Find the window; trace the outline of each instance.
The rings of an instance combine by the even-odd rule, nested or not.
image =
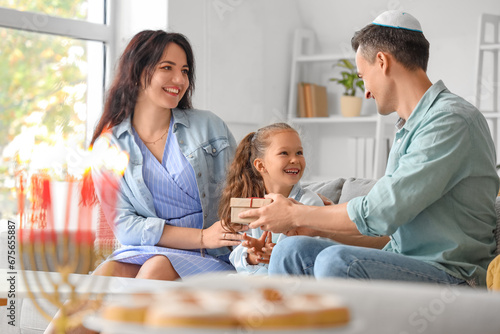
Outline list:
[[[102,110],[104,85],[106,49],[112,38],[111,28],[105,23],[106,4],[104,0],[73,1],[69,0],[0,0],[0,36],[2,43],[0,50],[0,65],[2,76],[0,80],[0,183],[0,219],[14,218],[17,213],[16,173],[23,162],[38,157],[38,163],[50,168],[54,178],[63,178],[67,167],[67,161],[62,161],[79,150],[85,150],[90,140],[94,125]]]
[[[0,6],[2,7],[24,12],[31,12],[56,17],[82,20],[101,24],[105,22],[104,0],[71,1],[67,0],[60,1],[56,0],[37,0],[29,1],[25,0],[21,1],[17,0],[0,0]],[[31,23],[36,25],[36,22]]]

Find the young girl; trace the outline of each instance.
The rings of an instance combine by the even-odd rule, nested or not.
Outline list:
[[[321,198],[316,194],[300,187],[299,183],[306,166],[301,140],[296,130],[284,123],[275,123],[248,134],[237,147],[235,157],[229,169],[225,189],[221,197],[219,212],[219,216],[224,225],[230,230],[234,230],[236,224],[231,224],[230,217],[230,198],[264,197],[265,193],[278,193],[307,205],[323,205]],[[233,250],[230,256],[230,260],[238,272],[250,274],[267,274],[267,268],[272,250],[275,244],[287,236],[282,234],[274,235],[260,229],[253,229],[248,232],[252,235],[243,234],[244,241]],[[286,235],[317,235],[317,231],[306,229],[294,229],[286,233]]]

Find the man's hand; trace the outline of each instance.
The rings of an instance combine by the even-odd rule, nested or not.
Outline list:
[[[289,236],[303,235],[304,236],[321,236],[321,232],[313,229],[312,228],[302,227],[299,227],[292,229],[287,232],[286,235]]]
[[[258,218],[253,223],[249,224],[249,228],[260,228],[266,231],[270,231],[276,233],[285,233],[294,227],[293,224],[294,219],[292,211],[294,206],[295,206],[294,201],[279,194],[269,194],[264,197],[273,199],[272,203],[257,209],[250,209],[239,214],[239,218]]]

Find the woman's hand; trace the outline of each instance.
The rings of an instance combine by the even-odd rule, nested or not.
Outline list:
[[[221,221],[217,221],[210,227],[202,230],[202,234],[201,241],[202,245],[201,248],[205,248],[209,249],[222,247],[225,246],[236,246],[240,244],[244,237],[239,232],[248,231],[248,225],[234,224],[234,228],[236,232],[229,231],[223,226]]]
[[[272,232],[265,231],[259,239],[253,238],[249,236],[245,233],[243,235],[244,240],[241,245],[248,248],[247,262],[252,265],[255,265],[259,263],[269,263],[272,250],[275,245],[272,241]]]

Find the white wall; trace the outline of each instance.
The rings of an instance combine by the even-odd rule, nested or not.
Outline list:
[[[194,101],[195,107],[209,109],[221,116],[228,124],[238,140],[251,131],[270,122],[285,120],[285,112],[287,104],[291,42],[294,29],[302,25],[299,13],[294,1],[284,0],[169,0],[169,29],[186,34],[193,44],[197,65],[197,85]]]
[[[304,27],[315,30],[318,41],[318,53],[339,53],[349,49],[353,33],[372,21],[379,13],[391,9],[399,9],[407,11],[418,18],[431,45],[428,73],[433,82],[442,79],[450,90],[470,100],[474,100],[479,17],[481,13],[500,14],[500,3],[496,0],[458,1],[454,0],[368,0],[346,1],[318,0],[169,0],[169,29],[184,33],[189,37],[195,49],[197,64],[197,88],[194,101],[195,106],[212,110],[226,120],[238,140],[261,125],[284,119],[287,104],[293,29]],[[329,152],[315,152],[313,160],[308,160],[309,165],[319,163],[315,157],[322,156],[322,171],[334,176],[352,176],[353,165],[339,158],[345,146],[331,139],[319,145]],[[328,137],[328,128],[308,135]],[[375,111],[375,104],[366,102],[365,108]]]
[[[428,72],[430,78],[433,82],[442,79],[451,91],[472,101],[475,93],[475,80],[479,21],[481,13],[490,13],[500,15],[500,2],[495,0],[460,1],[452,0],[369,0],[345,1],[340,4],[336,1],[322,0],[296,0],[302,13],[304,25],[316,31],[319,42],[324,52],[341,52],[347,43],[349,45],[353,33],[372,21],[377,15],[386,10],[397,9],[407,11],[420,21],[425,35],[431,45]]]
[[[431,55],[428,72],[432,81],[443,79],[450,90],[472,101],[475,89],[478,24],[481,13],[500,14],[500,3],[496,0],[463,1],[447,0],[359,0],[355,1],[309,0],[169,0],[169,28],[186,34],[192,41],[197,50],[198,72],[198,87],[195,101],[203,107],[212,109],[231,123],[248,123],[257,124],[266,123],[284,112],[287,101],[287,90],[290,62],[291,40],[294,28],[305,27],[314,30],[318,37],[319,52],[336,53],[350,49],[350,40],[354,32],[372,21],[374,17],[385,10],[398,9],[407,11],[419,19],[425,34],[431,43]]]
[[[114,37],[115,43],[110,51],[110,57],[111,66],[109,74],[112,76],[118,59],[128,43],[133,36],[140,31],[148,29],[152,30],[163,29],[167,29],[168,11],[168,1],[162,0],[147,0],[147,6],[144,1],[138,0],[111,0],[109,17],[110,22],[114,28]]]

